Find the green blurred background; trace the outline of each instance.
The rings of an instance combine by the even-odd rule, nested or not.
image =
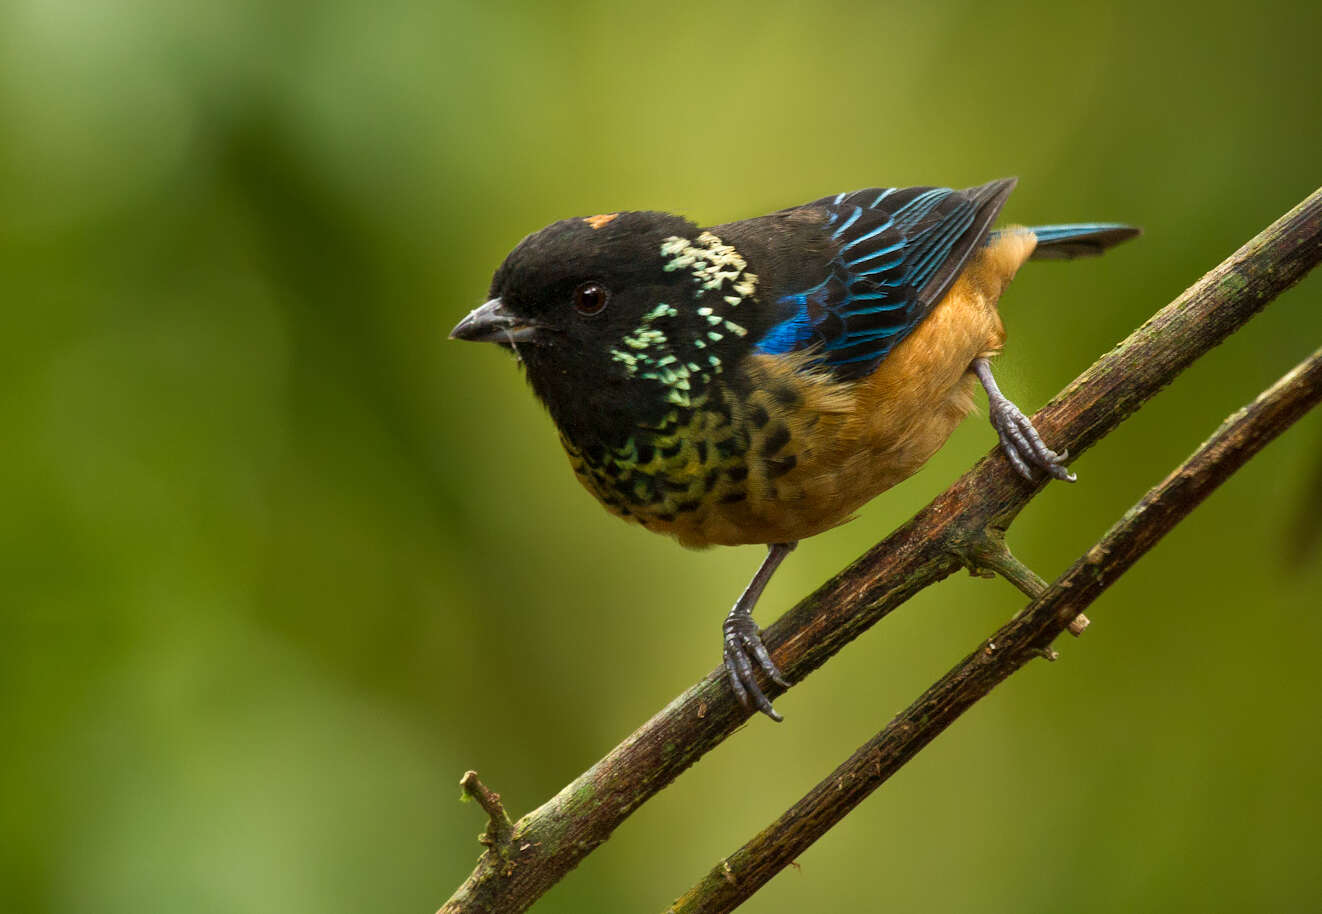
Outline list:
[[[629,208],[669,208],[708,223],[753,215],[832,192],[879,184],[970,184],[1017,173],[1009,221],[1112,219],[1143,224],[1147,235],[1101,260],[1026,268],[1003,304],[1011,336],[1001,386],[1031,411],[1165,302],[1321,182],[1319,3],[1063,3],[761,4],[345,3],[5,0],[0,10],[0,407],[3,420],[0,892],[5,910],[40,912],[433,911],[472,868],[481,811],[457,802],[459,774],[475,767],[518,814],[536,806],[719,660],[718,621],[761,557],[757,547],[692,553],[607,517],[579,488],[514,364],[496,349],[446,342],[448,328],[483,299],[490,273],[517,239],[556,218]],[[746,906],[749,911],[1023,911],[1316,910],[1322,903],[1322,728],[1317,727],[1322,553],[1292,548],[1291,525],[1317,511],[1322,417],[1313,414],[1250,465],[1103,598],[1087,636],[998,690]],[[788,722],[755,721],[639,812],[539,905],[546,912],[656,911],[767,822],[1023,603],[1008,584],[958,577],[926,592],[777,703]],[[1322,276],[1294,289],[1079,462],[1077,486],[1052,485],[1015,524],[1011,545],[1050,579],[1230,413],[1322,342]],[[775,580],[758,616],[765,622],[906,518],[994,444],[982,420],[967,422],[923,472],[868,507],[858,522],[804,544]]]

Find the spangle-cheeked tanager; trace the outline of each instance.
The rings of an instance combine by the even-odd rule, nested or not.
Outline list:
[[[1138,233],[1132,226],[1098,223],[991,229],[1016,180],[1004,179],[962,191],[943,188],[876,188],[840,194],[756,218],[701,229],[685,218],[661,212],[623,212],[559,221],[523,239],[495,272],[488,302],[469,313],[452,332],[453,338],[500,343],[518,354],[534,391],[550,412],[578,479],[610,512],[689,546],[768,544],[767,557],[724,621],[724,663],[737,698],[780,720],[754,677],[754,660],[773,681],[785,686],[750,613],[775,569],[798,541],[843,523],[864,503],[917,471],[972,409],[975,380],[987,390],[991,420],[1008,460],[1027,479],[1037,470],[1059,479],[1074,479],[1020,410],[1001,394],[989,368],[1005,337],[996,302],[1025,260],[1093,255]]]

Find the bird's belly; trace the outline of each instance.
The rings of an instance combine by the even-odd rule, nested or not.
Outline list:
[[[710,427],[700,436],[690,429],[668,460],[607,470],[570,455],[580,481],[612,513],[693,547],[798,541],[841,524],[870,499],[913,474],[939,448],[972,406],[973,375],[960,372],[944,391],[924,390],[890,400],[885,409],[867,411],[867,389],[841,396],[840,392],[808,391],[805,398],[816,407],[779,408],[764,386],[737,411],[726,439],[712,440]]]
[[[750,459],[750,491],[748,497],[734,504],[717,503],[681,521],[672,532],[683,542],[729,545],[798,541],[844,523],[866,502],[912,475],[936,452],[971,409],[973,376],[961,377],[935,401],[930,401],[900,417],[895,410],[884,428],[861,417],[825,417],[793,437],[787,451],[796,461],[791,471],[772,479]]]

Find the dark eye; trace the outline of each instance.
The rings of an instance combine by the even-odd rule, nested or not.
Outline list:
[[[609,299],[609,291],[603,286],[595,282],[586,282],[576,288],[573,295],[574,307],[583,315],[595,315],[603,310]]]

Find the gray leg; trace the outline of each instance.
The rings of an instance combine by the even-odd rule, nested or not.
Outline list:
[[[1046,446],[1028,418],[1002,394],[993,377],[989,360],[977,357],[970,366],[986,391],[988,397],[990,422],[998,433],[1001,445],[1011,463],[1019,474],[1032,482],[1033,478],[1031,466],[1039,467],[1055,478],[1072,483],[1077,477],[1065,468],[1062,462],[1068,455],[1067,451],[1058,454]]]
[[[770,544],[765,558],[749,584],[724,621],[724,663],[734,694],[745,709],[750,708],[750,700],[755,707],[776,721],[783,720],[758,686],[749,656],[750,652],[767,676],[775,683],[785,688],[789,687],[770,657],[761,639],[759,629],[750,614],[778,566],[798,543]]]

